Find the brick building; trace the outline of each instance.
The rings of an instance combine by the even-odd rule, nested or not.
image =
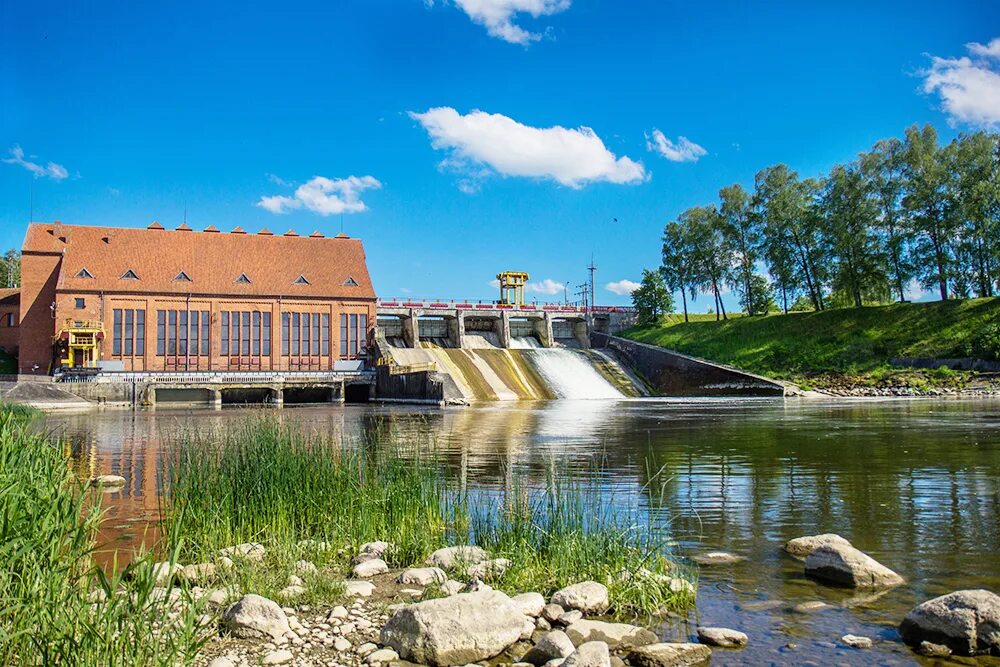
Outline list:
[[[20,291],[16,288],[0,288],[0,349],[9,354],[16,356],[19,344],[19,309]]]
[[[185,225],[170,231],[155,223],[144,229],[77,226],[57,223],[30,223],[22,251],[22,286],[20,292],[19,372],[45,374],[70,359],[73,366],[92,366],[101,361],[131,371],[286,370],[331,370],[335,361],[363,358],[375,321],[375,297],[361,241],[341,235],[329,239],[317,233],[303,238],[291,231],[279,236],[264,230],[252,235],[238,227],[227,234],[212,227],[196,232]]]

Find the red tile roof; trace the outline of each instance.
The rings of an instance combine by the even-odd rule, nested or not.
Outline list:
[[[375,298],[362,243],[357,239],[190,232],[160,229],[94,227],[60,224],[32,223],[27,230],[23,252],[62,253],[63,257],[58,289],[134,293],[308,297]],[[140,277],[138,281],[120,279],[130,269]],[[191,282],[173,280],[182,271],[191,278]],[[237,278],[245,273],[250,280],[249,284],[236,283]],[[85,267],[95,278],[76,277]],[[300,276],[305,276],[309,284],[294,284]],[[351,278],[358,283],[357,287],[345,285]]]

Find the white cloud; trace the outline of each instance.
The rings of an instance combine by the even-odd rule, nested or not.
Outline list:
[[[499,289],[500,285],[500,281],[497,279],[493,279],[489,281],[488,285],[493,288],[495,289]]]
[[[670,161],[679,162],[696,162],[701,157],[707,154],[705,148],[680,135],[676,144],[668,138],[658,129],[653,129],[651,136],[647,134],[647,150],[656,152]]]
[[[540,128],[524,125],[506,116],[475,110],[463,116],[451,107],[437,107],[422,113],[411,112],[410,116],[421,124],[429,134],[435,149],[451,151],[441,167],[459,170],[474,179],[480,179],[494,172],[506,176],[546,178],[575,189],[592,182],[603,181],[620,184],[639,183],[648,179],[642,164],[624,156],[619,158],[607,149],[602,140],[588,127],[570,129],[559,126]]]
[[[626,279],[607,283],[605,287],[608,291],[621,296],[629,295],[641,286],[640,283]]]
[[[542,34],[527,31],[514,23],[515,17],[519,14],[528,14],[536,19],[544,15],[552,15],[570,8],[571,0],[452,0],[473,22],[486,27],[489,35],[514,44],[526,45],[541,39]],[[427,5],[433,5],[432,1],[428,0]]]
[[[526,286],[526,291],[548,295],[555,295],[563,292],[565,287],[564,283],[561,283],[548,278],[545,279],[537,282],[529,282]]]
[[[262,197],[256,205],[274,214],[282,214],[298,209],[305,209],[324,216],[346,213],[355,213],[367,210],[365,203],[360,199],[360,195],[364,190],[381,188],[381,183],[372,176],[352,176],[342,179],[331,179],[317,175],[298,187],[292,196],[275,195]]]
[[[932,293],[927,290],[916,280],[912,280],[904,287],[904,296],[907,301],[915,302],[923,299]]]
[[[919,73],[924,77],[923,91],[928,94],[938,94],[943,110],[949,117],[949,124],[965,123],[976,126],[991,127],[1000,124],[1000,38],[995,38],[987,44],[970,43],[965,45],[973,57],[947,58],[931,56],[932,63],[930,68]]]
[[[9,149],[9,153],[11,157],[2,159],[5,163],[18,165],[33,173],[36,178],[45,177],[58,181],[65,180],[68,176],[68,170],[62,165],[50,161],[44,166],[35,162],[25,159],[25,154],[23,150],[18,144]],[[36,156],[28,156],[33,158]]]

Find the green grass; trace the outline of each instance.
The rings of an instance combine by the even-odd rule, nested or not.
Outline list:
[[[510,593],[537,591],[547,595],[568,584],[591,578],[609,584],[618,615],[650,615],[664,608],[679,609],[693,602],[693,592],[675,578],[691,579],[691,573],[678,570],[669,557],[667,537],[639,520],[635,512],[603,510],[595,489],[552,482],[533,485],[517,483],[511,491],[470,495],[445,478],[441,464],[381,431],[364,443],[344,443],[282,425],[273,418],[260,418],[213,437],[189,436],[175,445],[176,457],[168,467],[164,514],[165,533],[183,537],[178,546],[182,562],[214,562],[221,547],[252,541],[265,545],[266,562],[257,567],[239,567],[218,573],[226,585],[271,596],[283,587],[297,558],[306,558],[320,568],[311,581],[303,576],[311,600],[330,602],[336,586],[350,571],[350,559],[364,542],[384,540],[397,546],[386,559],[390,567],[420,566],[436,548],[457,544],[478,543],[494,556],[511,559],[512,567],[489,583]],[[325,544],[327,548],[303,547],[303,542]]]
[[[989,355],[995,344],[986,340],[987,334],[1000,326],[1000,298],[991,298],[838,309],[761,317],[741,317],[722,322],[710,321],[681,322],[677,315],[660,325],[636,327],[622,333],[625,337],[782,379],[801,380],[824,374],[876,377],[895,372],[886,368],[891,357],[922,357],[947,358]],[[952,382],[955,378],[936,372],[919,374],[931,381]]]
[[[101,513],[95,492],[88,492],[74,480],[59,446],[30,431],[32,412],[0,405],[0,616],[0,665],[175,665],[190,659],[206,640],[206,631],[197,624],[199,605],[191,603],[178,610],[156,593],[151,558],[141,556],[117,574],[107,575],[92,560]]]

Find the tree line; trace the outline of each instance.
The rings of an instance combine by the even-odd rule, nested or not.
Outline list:
[[[20,252],[14,249],[10,249],[0,256],[0,287],[5,288],[11,288],[20,286],[21,275]]]
[[[914,279],[944,299],[993,296],[1000,290],[1000,134],[982,131],[960,135],[943,147],[933,126],[907,128],[904,139],[883,139],[848,164],[838,164],[820,178],[804,178],[782,163],[756,173],[752,192],[737,183],[720,189],[718,203],[690,208],[665,225],[660,271],[646,272],[635,302],[644,318],[673,304],[650,300],[664,292],[680,292],[686,321],[689,300],[701,292],[714,298],[716,317],[727,317],[722,295],[727,287],[735,292],[744,311],[751,316],[775,310],[822,309],[906,300],[906,288]]]

